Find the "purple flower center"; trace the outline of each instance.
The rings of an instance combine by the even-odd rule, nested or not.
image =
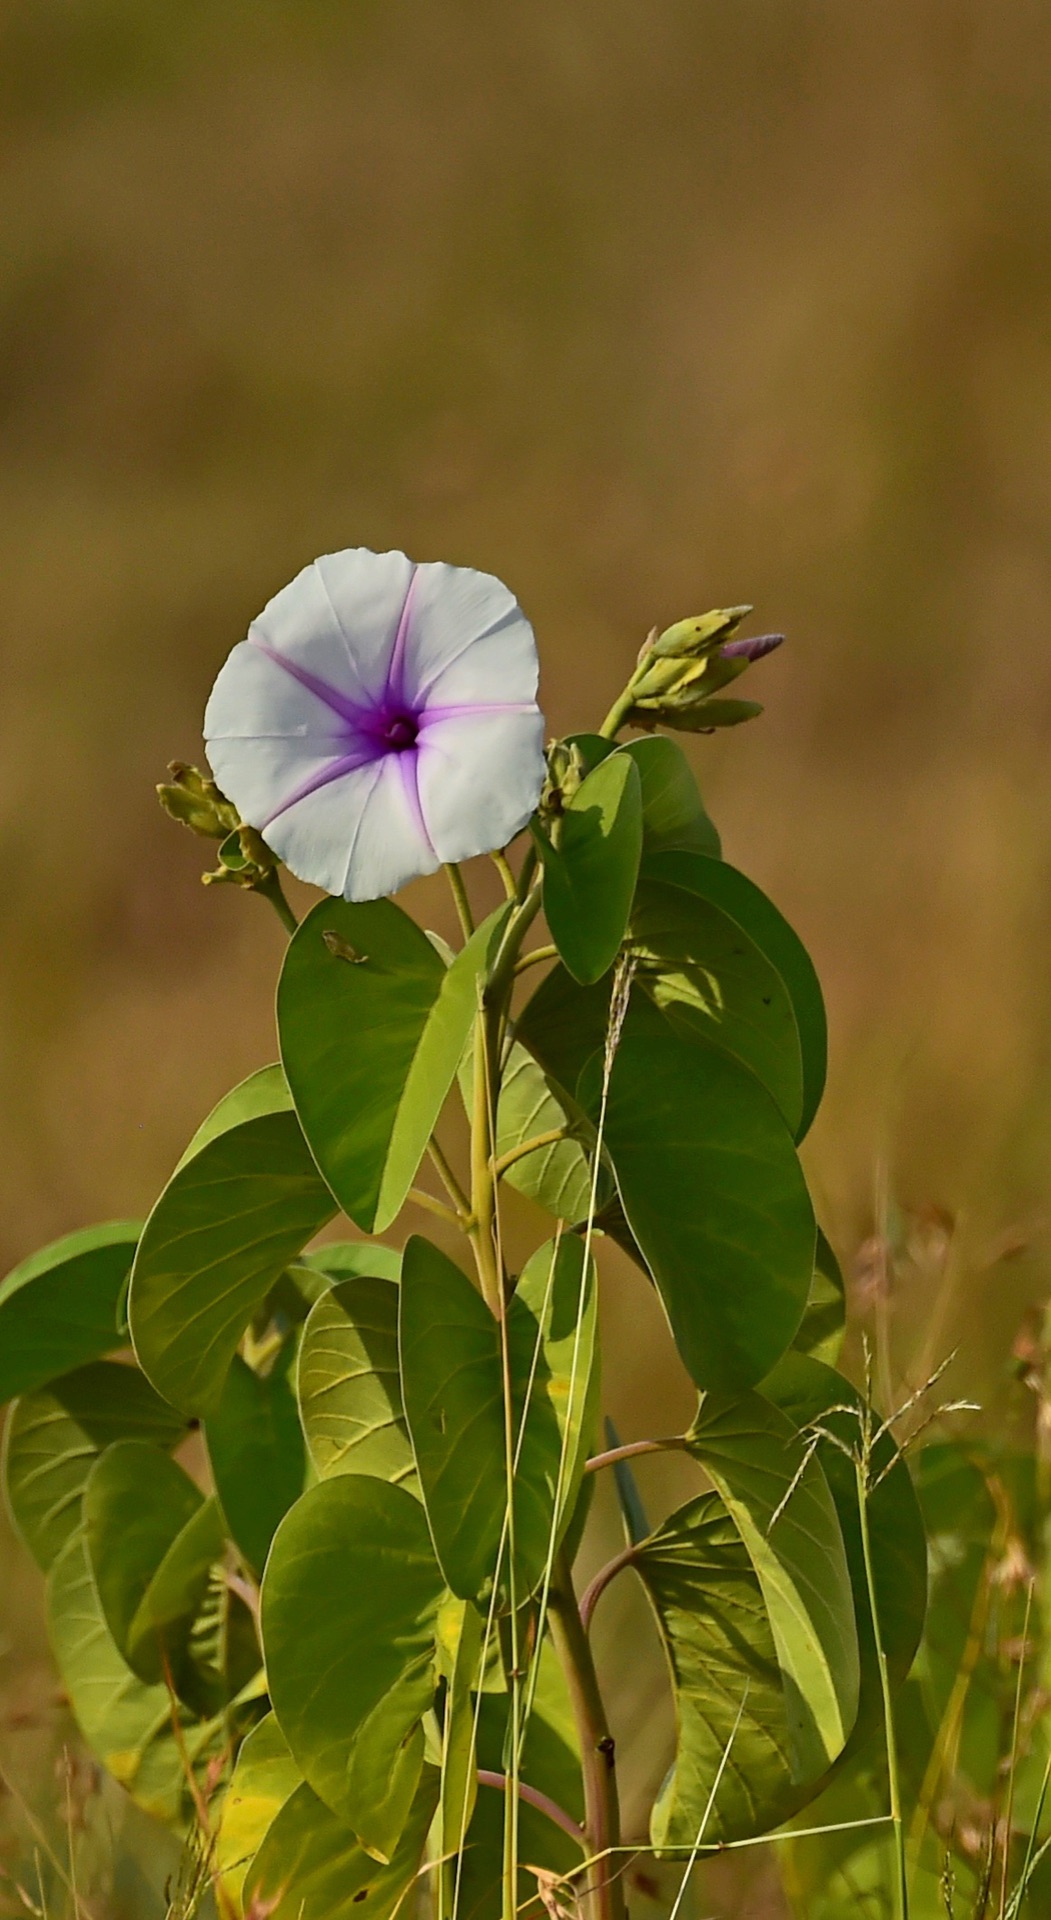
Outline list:
[[[416,745],[419,731],[418,717],[409,711],[395,711],[378,713],[373,729],[378,740],[387,751],[399,753],[409,750]]]

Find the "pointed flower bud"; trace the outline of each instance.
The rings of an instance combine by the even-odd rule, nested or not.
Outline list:
[[[732,640],[720,647],[720,654],[723,659],[740,659],[747,663],[752,663],[762,658],[782,645],[785,638],[783,634],[772,633],[753,637]]]

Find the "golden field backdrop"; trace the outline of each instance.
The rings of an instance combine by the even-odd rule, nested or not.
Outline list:
[[[43,1241],[90,1220],[145,1210],[202,1114],[231,1083],[274,1055],[271,996],[283,938],[261,902],[198,885],[204,850],[160,816],[152,791],[170,757],[199,758],[202,707],[216,667],[265,600],[315,553],[357,543],[476,565],[507,579],[537,627],[551,732],[599,717],[650,625],[743,599],[790,641],[748,684],[768,710],[755,726],[690,748],[729,855],[770,891],[810,944],[827,990],[832,1040],[830,1087],[807,1157],[823,1222],[870,1302],[886,1233],[906,1241],[892,1308],[900,1367],[962,1344],[953,1383],[1000,1405],[1017,1315],[1048,1289],[1051,1125],[1051,10],[1036,0],[528,0],[5,0],[0,12],[0,1250],[3,1269]],[[641,1282],[610,1262],[608,1399],[625,1431],[667,1430],[670,1384],[660,1322]],[[47,1683],[36,1577],[7,1537],[0,1547],[0,1758],[20,1766],[17,1716]],[[624,1729],[648,1726],[658,1774],[667,1730],[649,1670],[621,1700]],[[442,889],[426,882],[410,902],[447,927]],[[627,1617],[609,1600],[607,1647]]]

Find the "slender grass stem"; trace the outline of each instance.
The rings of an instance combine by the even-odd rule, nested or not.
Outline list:
[[[1011,1846],[1011,1831],[1014,1809],[1014,1796],[1022,1697],[1029,1629],[1034,1591],[1034,1582],[1031,1578],[1028,1584],[1021,1648],[1015,1695],[1006,1809],[1002,1827],[1001,1885],[1000,1891],[999,1920],[1004,1920],[1007,1902],[1007,1887]]]
[[[899,1766],[892,1696],[887,1659],[881,1635],[868,1514],[868,1461],[866,1448],[856,1463],[856,1473],[861,1537],[868,1600],[876,1647],[882,1699],[895,1869],[895,1909],[898,1920],[909,1920],[909,1906],[904,1829],[902,1817]]]

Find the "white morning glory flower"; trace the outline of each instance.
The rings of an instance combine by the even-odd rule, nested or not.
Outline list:
[[[491,575],[438,563],[412,564],[403,553],[351,549],[316,559],[271,600],[227,659],[212,689],[203,724],[209,760],[218,785],[294,874],[336,895],[359,901],[388,895],[416,876],[504,845],[525,825],[538,800],[543,778],[543,719],[536,702],[538,664],[533,631],[509,589]]]

